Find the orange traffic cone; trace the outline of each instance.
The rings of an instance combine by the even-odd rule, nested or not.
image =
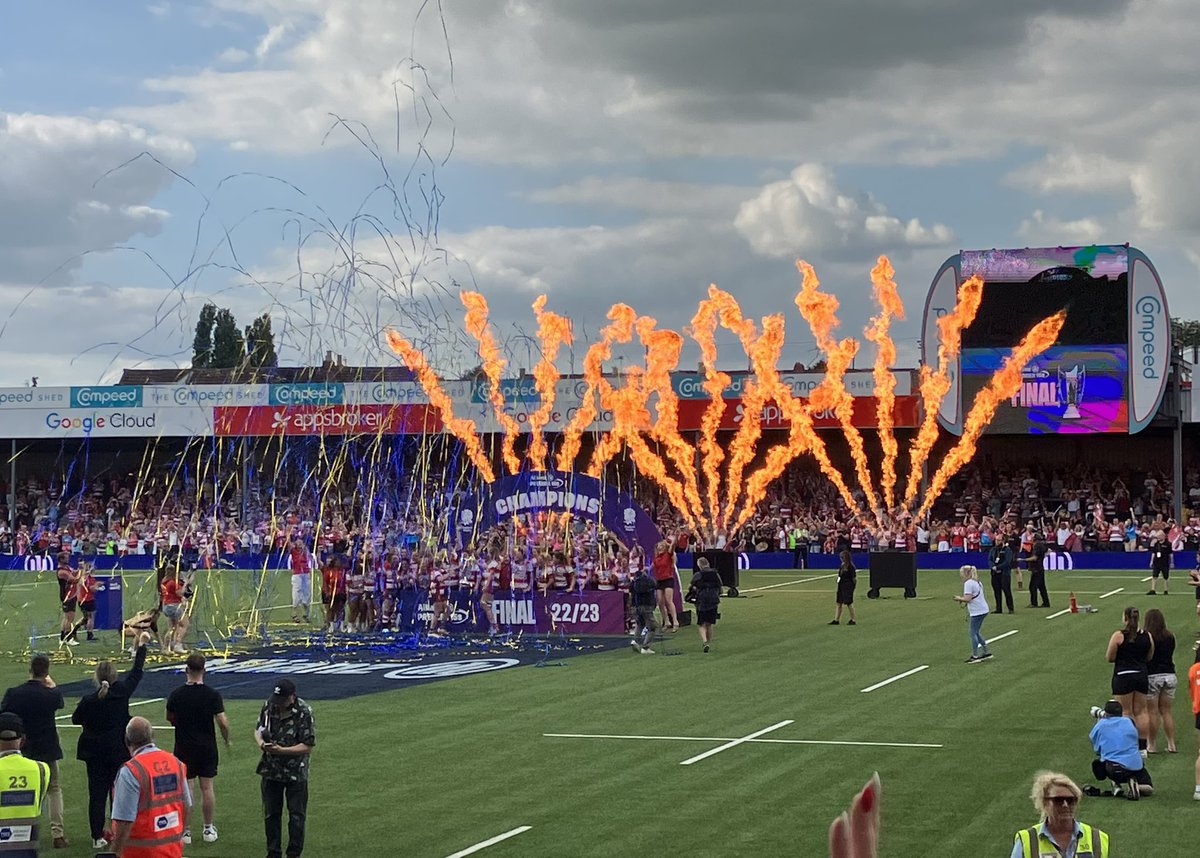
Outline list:
[[[1070,612],[1074,613],[1078,613],[1078,606],[1076,596],[1072,590],[1069,597],[1070,608]]]

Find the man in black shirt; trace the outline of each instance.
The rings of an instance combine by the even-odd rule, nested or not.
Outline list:
[[[1164,586],[1163,594],[1168,596],[1168,580],[1173,558],[1173,550],[1170,542],[1165,534],[1150,547],[1150,559],[1152,575],[1151,586],[1147,595],[1157,595],[1157,578],[1162,577]]]
[[[229,747],[230,739],[229,725],[220,693],[204,684],[205,658],[201,653],[194,652],[187,658],[185,668],[186,684],[174,690],[169,697],[166,706],[167,718],[175,728],[174,755],[186,766],[189,779],[199,781],[204,826],[202,835],[205,842],[214,842],[219,838],[214,822],[215,801],[214,780],[217,774],[218,752],[214,722],[220,728],[225,746]],[[185,826],[183,841],[186,846],[191,842],[190,828]]]
[[[64,698],[49,674],[50,659],[44,655],[35,655],[31,660],[29,681],[6,691],[0,704],[0,711],[12,712],[20,716],[25,728],[25,743],[21,751],[26,758],[46,763],[50,771],[47,793],[51,832],[54,848],[64,848],[69,845],[63,829],[64,808],[59,769],[59,762],[63,757],[55,720],[55,712],[65,707]]]

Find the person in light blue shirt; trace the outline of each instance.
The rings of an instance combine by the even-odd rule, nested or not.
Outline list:
[[[1130,718],[1124,716],[1122,704],[1116,700],[1109,700],[1100,711],[1094,713],[1098,719],[1088,735],[1098,757],[1093,762],[1093,774],[1100,779],[1111,779],[1116,784],[1125,784],[1128,797],[1132,799],[1153,794],[1152,781],[1138,747],[1138,735],[1136,726]]]

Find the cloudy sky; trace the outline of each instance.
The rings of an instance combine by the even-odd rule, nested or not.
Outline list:
[[[1200,125],[1200,6],[1186,0],[1010,0],[847,0],[837,3],[790,0],[528,0],[223,0],[106,4],[50,1],[9,6],[0,48],[0,386],[110,381],[123,366],[186,366],[197,312],[206,300],[232,308],[243,324],[269,310],[289,363],[332,351],[378,362],[383,327],[396,324],[449,362],[459,339],[457,289],[473,285],[489,298],[499,334],[517,365],[536,359],[530,303],[544,291],[553,309],[575,318],[578,339],[594,336],[610,304],[623,300],[667,325],[684,326],[710,281],[734,293],[747,311],[788,313],[787,361],[818,358],[791,299],[799,286],[793,259],[808,259],[842,301],[843,334],[858,333],[871,311],[868,273],[878,253],[892,256],[911,319],[898,330],[902,363],[913,364],[921,305],[939,263],[960,249],[1129,241],[1156,260],[1176,316],[1200,318],[1200,163],[1193,154]],[[732,335],[719,340],[730,367],[744,364]]]

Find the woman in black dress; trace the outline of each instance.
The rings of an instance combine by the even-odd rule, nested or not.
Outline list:
[[[130,719],[129,700],[142,678],[150,632],[142,632],[138,640],[134,663],[123,679],[118,679],[115,667],[108,661],[99,661],[95,671],[96,691],[80,700],[72,716],[72,723],[82,727],[77,747],[77,758],[86,763],[89,793],[89,821],[94,849],[107,848],[103,831],[105,816],[105,800],[110,796],[117,774],[130,756],[125,744],[125,729]]]
[[[1106,659],[1115,666],[1111,685],[1113,696],[1120,702],[1126,716],[1132,719],[1137,727],[1139,739],[1139,750],[1145,754],[1149,731],[1149,716],[1146,699],[1149,690],[1148,677],[1148,663],[1154,656],[1154,641],[1148,633],[1138,628],[1140,616],[1137,607],[1129,606],[1124,611],[1124,626],[1113,633],[1107,646]]]
[[[853,602],[856,585],[856,569],[854,565],[851,552],[843,549],[839,554],[840,564],[837,575],[836,610],[836,616],[829,624],[839,626],[844,605],[849,610],[849,618],[848,625],[856,625],[855,611]]]

